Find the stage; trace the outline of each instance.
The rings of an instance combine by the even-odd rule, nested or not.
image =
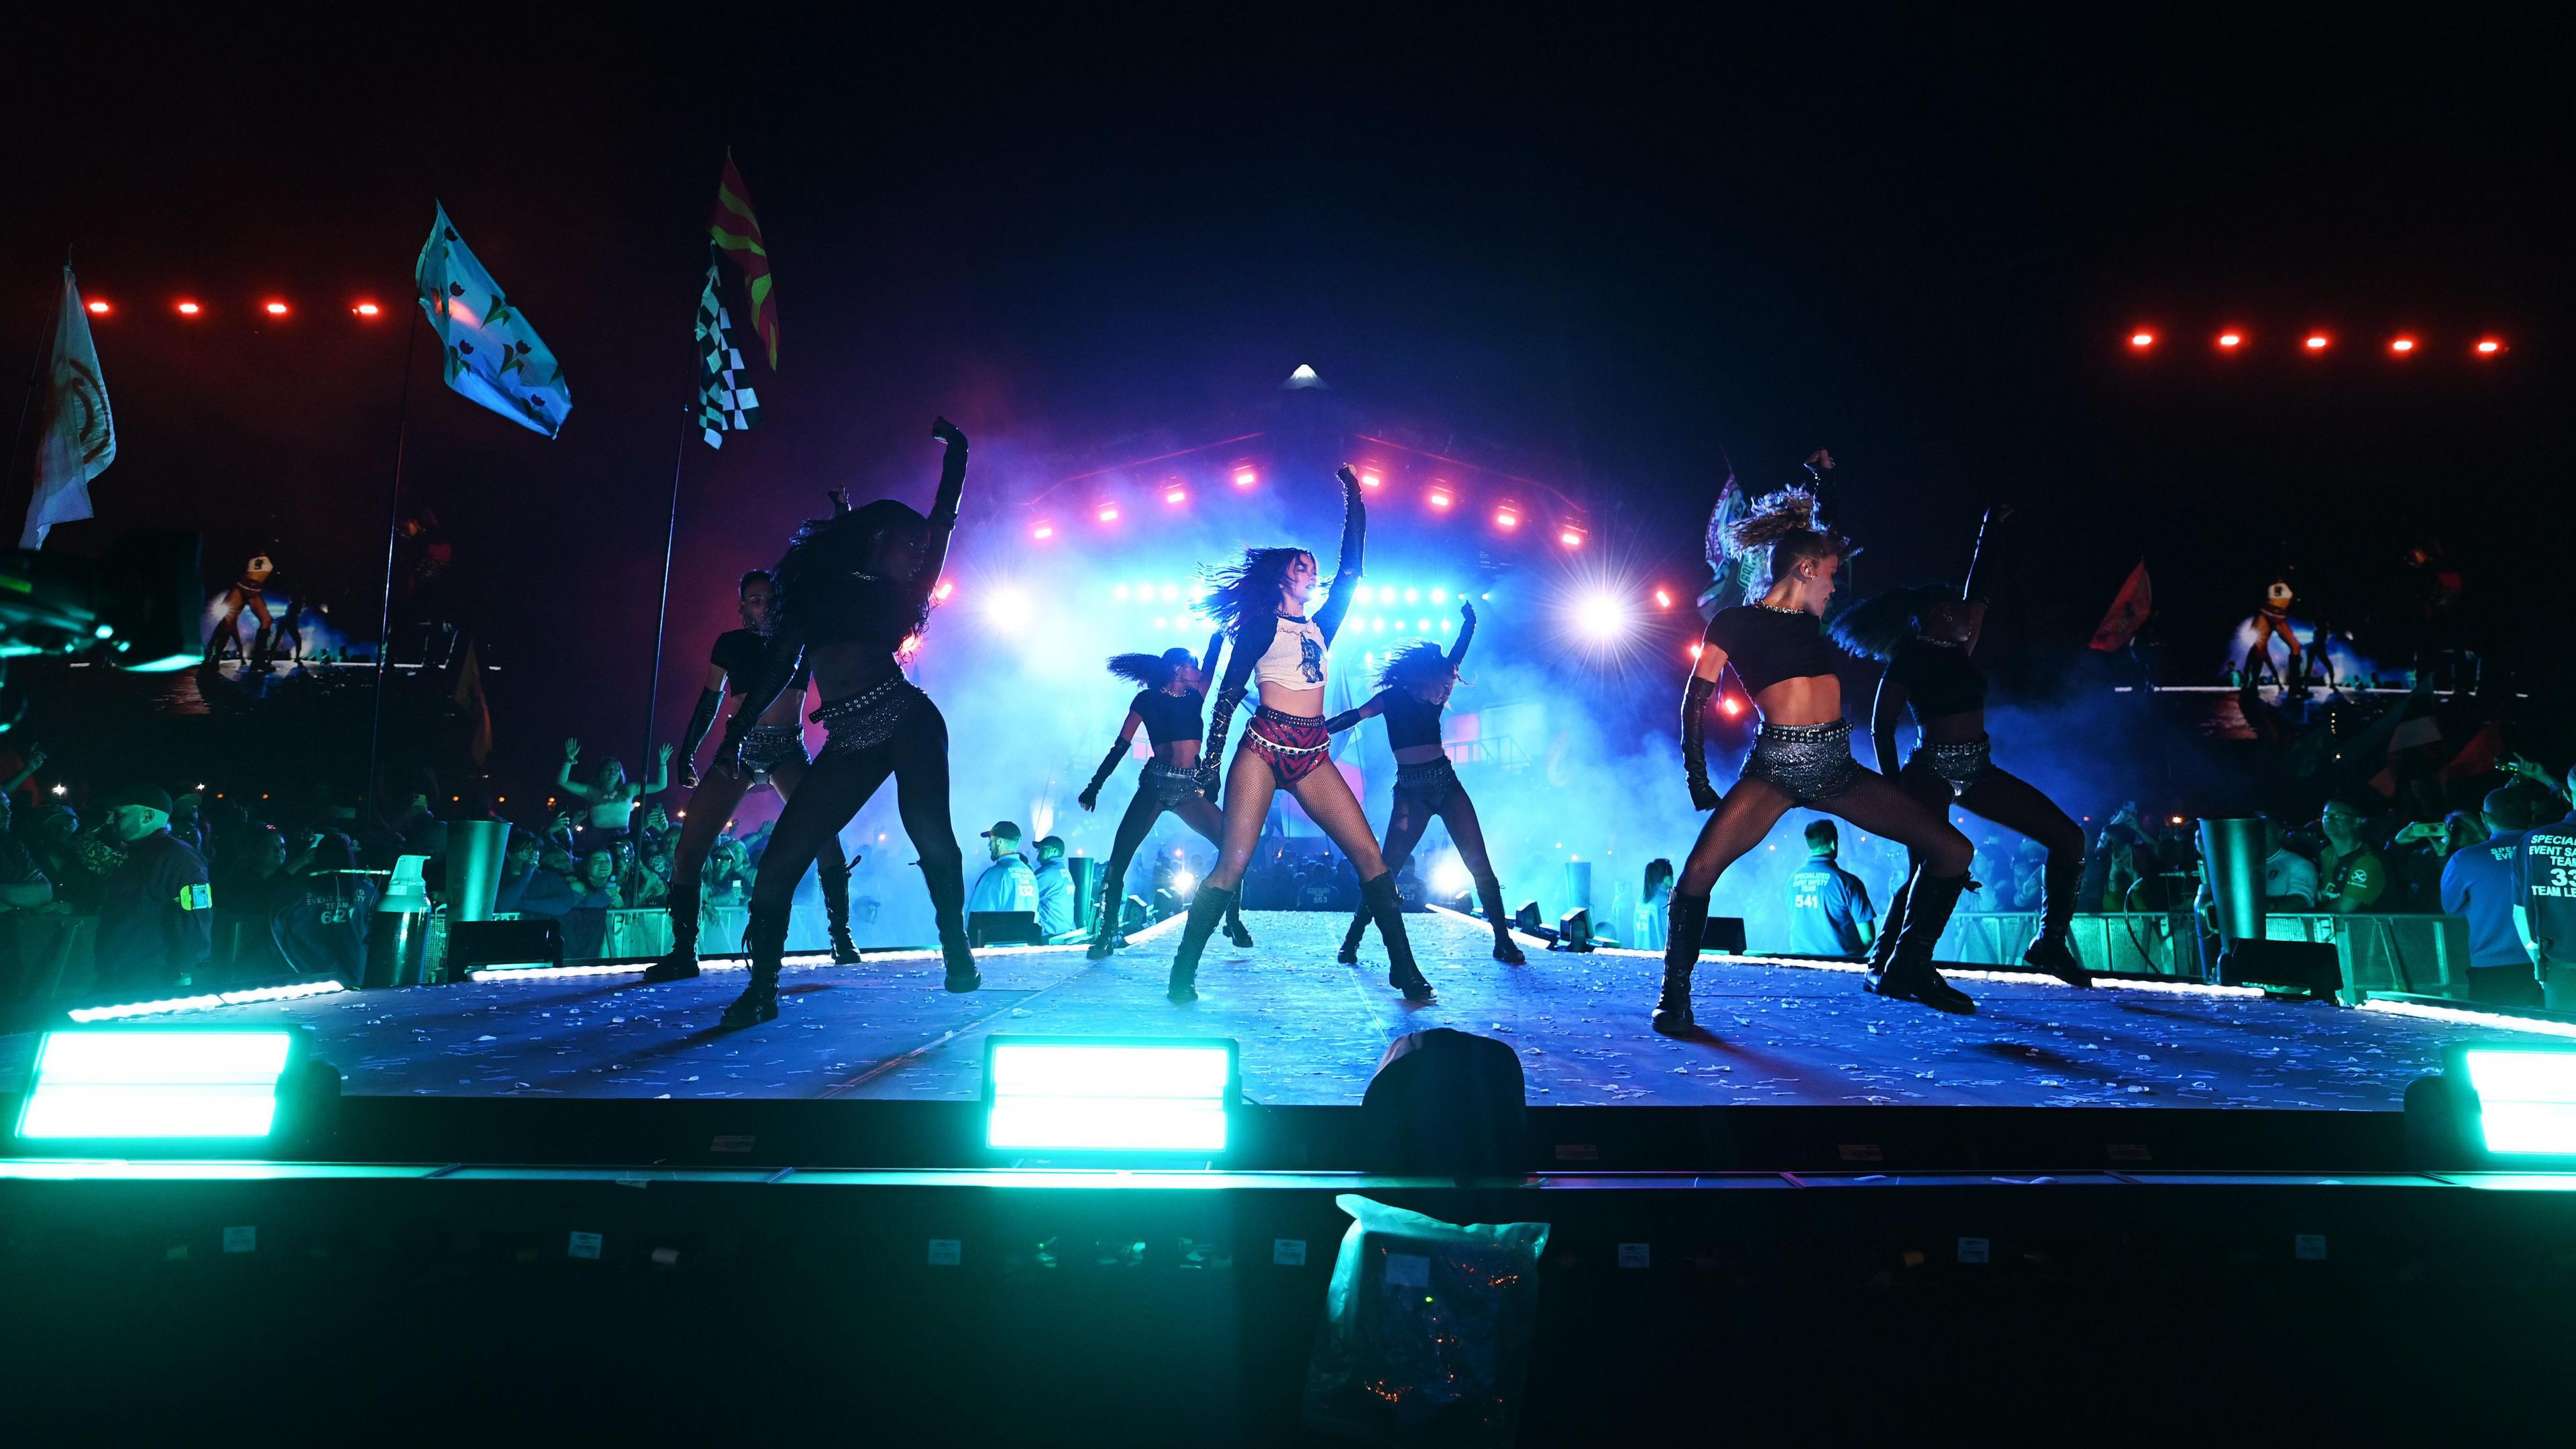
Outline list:
[[[1357,1106],[1388,1042],[1403,1033],[1441,1025],[1505,1040],[1519,1049],[1532,1107],[2175,1108],[2397,1113],[2408,1081],[2437,1070],[2446,1044],[2551,1029],[2270,999],[2253,990],[2138,981],[2081,992],[2035,976],[1954,972],[1981,1009],[1965,1019],[1863,993],[1854,966],[1710,955],[1697,970],[1698,1039],[1667,1040],[1646,1028],[1661,962],[1643,951],[1553,952],[1526,936],[1527,966],[1493,962],[1483,924],[1440,911],[1406,918],[1438,1003],[1414,1008],[1384,983],[1384,956],[1372,936],[1358,968],[1333,962],[1343,916],[1259,911],[1246,917],[1258,945],[1240,953],[1220,937],[1205,957],[1195,1005],[1171,1006],[1162,991],[1178,922],[1165,922],[1107,961],[1089,962],[1078,945],[983,952],[984,989],[952,996],[932,952],[888,953],[845,968],[813,956],[790,957],[780,1020],[732,1034],[711,1027],[746,978],[738,960],[716,963],[694,982],[641,986],[638,966],[490,972],[471,982],[214,1007],[148,1017],[197,1025],[298,1025],[355,1097],[974,1101],[985,1038],[993,1033],[1230,1036],[1240,1041],[1244,1094],[1263,1107]],[[33,1036],[8,1037],[0,1070],[21,1070]]]

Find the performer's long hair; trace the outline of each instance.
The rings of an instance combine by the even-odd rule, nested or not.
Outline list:
[[[908,595],[913,590],[892,581],[854,579],[849,576],[863,569],[875,536],[888,531],[927,529],[927,519],[908,505],[893,499],[876,499],[856,509],[836,512],[833,517],[809,519],[799,528],[772,574],[772,618],[782,630],[799,629],[806,622],[799,617],[800,595],[808,606],[816,594],[828,595],[826,581],[842,581],[847,587],[881,589],[892,595]],[[929,614],[926,596],[910,622],[917,633]]]
[[[1830,628],[1831,636],[1845,648],[1857,654],[1881,660],[1890,660],[1906,640],[1923,632],[1932,610],[1942,602],[1957,600],[1957,590],[1943,583],[1926,583],[1886,591],[1847,609]]]
[[[1817,517],[1818,502],[1812,489],[1791,486],[1753,501],[1747,514],[1730,522],[1724,520],[1724,502],[1712,517],[1706,543],[1711,567],[1721,570],[1762,550],[1768,551],[1766,583],[1774,583],[1796,565],[1807,560],[1845,556],[1851,551],[1850,541],[1832,530]]]
[[[1107,669],[1114,675],[1131,681],[1149,692],[1162,690],[1170,684],[1182,665],[1190,662],[1192,657],[1186,649],[1174,648],[1161,654],[1139,653],[1122,653],[1107,659]]]
[[[1313,558],[1308,550],[1292,547],[1246,549],[1237,562],[1209,569],[1206,574],[1209,589],[1200,602],[1200,612],[1231,632],[1239,630],[1244,620],[1276,612],[1287,572],[1297,557]]]
[[[1445,650],[1434,640],[1417,640],[1390,653],[1378,672],[1378,681],[1381,687],[1412,688],[1445,677],[1452,672]]]

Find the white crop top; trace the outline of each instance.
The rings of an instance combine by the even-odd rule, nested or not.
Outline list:
[[[1278,617],[1276,633],[1270,645],[1255,663],[1254,678],[1260,684],[1276,684],[1295,690],[1321,689],[1326,679],[1328,645],[1321,627],[1309,620]]]

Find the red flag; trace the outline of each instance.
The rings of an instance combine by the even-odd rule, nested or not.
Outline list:
[[[2482,727],[2439,773],[2442,780],[2450,781],[2482,775],[2491,770],[2502,751],[2501,731],[2497,724],[2490,722]]]
[[[2152,588],[2146,565],[2142,559],[2133,569],[2091,639],[2090,648],[2103,652],[2115,652],[2127,646],[2152,611]]]
[[[717,247],[742,270],[749,299],[751,327],[765,346],[769,366],[776,369],[778,356],[778,331],[772,299],[772,281],[765,243],[745,185],[728,148],[720,178],[718,196],[709,231]]]

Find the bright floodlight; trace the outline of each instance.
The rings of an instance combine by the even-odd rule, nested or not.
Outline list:
[[[1520,521],[1516,510],[1507,507],[1498,510],[1494,516],[1496,526],[1503,529],[1516,529]]]
[[[1031,606],[1028,597],[1017,588],[1005,586],[991,590],[985,597],[985,609],[988,622],[1001,629],[1012,630],[1024,627],[1031,618]]]
[[[111,306],[106,300],[92,299],[86,302],[86,309],[93,314],[104,315],[111,311]]]
[[[1258,482],[1257,471],[1247,466],[1238,468],[1233,475],[1233,483],[1239,487],[1252,487]]]
[[[2222,348],[2233,349],[2241,345],[2243,338],[2241,333],[2230,331],[2221,334],[2217,339],[2217,345]]]
[[[176,311],[184,316],[197,316],[202,310],[199,304],[191,300],[182,300],[176,304]]]
[[[1432,886],[1434,893],[1445,898],[1462,895],[1473,889],[1474,881],[1471,873],[1458,856],[1452,854],[1444,857],[1434,869]]]
[[[2576,1155],[2576,1053],[2547,1050],[2468,1049],[2461,1051],[2462,1066],[2478,1101],[2481,1128],[2487,1152],[2503,1154]]]
[[[2492,338],[2483,338],[2475,344],[2475,352],[2482,356],[2492,356],[2505,350],[2504,346],[2499,340]]]
[[[1615,642],[1627,633],[1632,621],[1626,603],[1617,595],[1606,590],[1596,590],[1585,597],[1578,609],[1578,624],[1584,634],[1595,641],[1606,643]]]
[[[1433,488],[1428,495],[1428,501],[1432,507],[1445,510],[1450,507],[1453,501],[1452,495],[1446,488]]]
[[[1180,1039],[1140,1040],[989,1037],[985,1081],[988,1146],[1007,1150],[1217,1154],[1227,1147],[1229,1113],[1238,1091],[1235,1041]]]
[[[1107,523],[1116,521],[1119,516],[1119,509],[1114,505],[1104,505],[1097,508],[1096,515],[1100,522]]]
[[[2305,339],[2304,346],[2311,351],[2323,351],[2329,344],[2329,338],[2322,334],[2311,334]]]
[[[271,301],[264,304],[264,311],[268,314],[274,316],[284,316],[288,311],[288,305],[280,301]]]
[[[1197,882],[1194,874],[1184,868],[1174,872],[1170,879],[1171,889],[1176,897],[1186,897],[1191,895]]]
[[[1032,538],[1041,541],[1052,539],[1055,531],[1051,523],[1040,522],[1032,530]]]
[[[352,309],[359,316],[372,318],[380,315],[382,308],[372,301],[358,302]]]
[[[39,1048],[34,1084],[21,1115],[18,1136],[27,1139],[253,1138],[266,1136],[274,1123],[278,1083],[286,1066],[291,1038],[286,1031],[193,1032],[96,1030],[47,1033]]]
[[[2413,338],[2401,336],[2392,340],[2389,345],[2391,352],[2401,354],[2411,353],[2416,348],[2416,343]]]
[[[1382,485],[1382,476],[1374,469],[1360,471],[1359,479],[1363,488],[1374,489]]]
[[[2156,339],[2152,332],[2142,331],[2137,331],[2129,338],[2130,344],[2133,348],[2144,349],[2152,346]]]
[[[1185,488],[1178,486],[1171,486],[1166,489],[1163,500],[1168,504],[1176,505],[1185,502],[1188,496]]]

